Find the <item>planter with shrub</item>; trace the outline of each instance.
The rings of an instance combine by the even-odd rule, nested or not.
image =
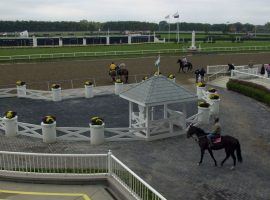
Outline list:
[[[115,84],[115,94],[118,95],[123,91],[123,81],[120,79],[116,79]]]
[[[17,113],[13,111],[8,111],[6,112],[5,112],[4,116],[3,120],[4,118],[5,130],[5,135],[8,137],[13,137],[17,135],[18,130]]]
[[[206,85],[205,83],[200,82],[198,83],[197,84],[197,88],[196,86],[197,90],[197,93],[198,99],[202,99],[203,95],[203,91],[205,91]]]
[[[174,82],[175,82],[176,78],[175,80],[175,75],[174,74],[170,74],[168,77],[168,79]]]
[[[51,91],[52,89],[52,97],[53,101],[61,101],[62,99],[61,90],[61,86],[58,84],[52,84]]]
[[[21,98],[19,97],[25,97],[26,95],[26,83],[22,81],[16,81],[17,95],[17,97]]]
[[[210,109],[210,113],[214,115],[218,115],[219,113],[220,97],[217,93],[213,93],[215,94],[209,94],[209,96],[208,97],[211,104]]]
[[[210,104],[204,101],[200,101],[202,102],[198,102],[198,122],[201,124],[209,124],[210,114]]]
[[[93,83],[91,81],[87,81],[84,83],[85,89],[85,98],[92,98],[94,96],[93,89]]]
[[[43,117],[42,120],[41,124],[42,130],[43,142],[47,143],[51,143],[56,142],[56,118],[53,116],[48,115],[48,116]]]
[[[104,132],[105,124],[102,118],[98,117],[93,117],[91,118],[90,127],[90,134],[91,144],[94,145],[98,145],[104,143],[105,139],[104,138]]]

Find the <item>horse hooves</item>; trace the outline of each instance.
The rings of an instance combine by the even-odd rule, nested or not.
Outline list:
[[[231,170],[235,170],[235,167],[233,166],[229,169]]]

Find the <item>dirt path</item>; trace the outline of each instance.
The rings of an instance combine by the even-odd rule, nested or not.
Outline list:
[[[29,63],[7,64],[0,64],[0,85],[14,84],[18,80],[22,80],[28,82],[42,82],[50,80],[53,81],[76,79],[82,79],[77,81],[80,85],[86,77],[95,77],[98,85],[111,84],[108,74],[108,65],[113,61],[117,63],[125,62],[128,68],[130,76],[130,81],[133,82],[135,74],[153,74],[156,70],[154,63],[157,57],[139,57],[141,58],[110,59],[87,60],[65,61],[51,62]],[[244,64],[248,64],[249,62],[258,63],[269,63],[270,61],[269,57],[270,53],[256,53],[252,54],[209,54],[187,55],[188,60],[192,62],[195,68],[201,67],[205,67],[208,65],[222,64],[233,63],[237,65]],[[174,56],[165,55],[161,57],[161,72],[166,75],[170,73],[176,74],[177,81],[184,84],[193,82],[193,73],[179,74],[178,71],[178,65],[176,62],[179,57]],[[136,79],[140,79],[144,76],[140,76]]]

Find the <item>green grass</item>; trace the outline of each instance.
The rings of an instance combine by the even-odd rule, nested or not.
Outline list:
[[[23,48],[4,48],[0,49],[0,56],[24,55],[35,54],[40,54],[63,53],[86,52],[96,52],[119,51],[127,51],[148,50],[171,49],[181,49],[184,47],[189,47],[190,43],[183,43],[178,44],[174,43],[160,43],[156,44],[145,44],[123,45],[112,45],[106,46],[108,45],[85,46],[87,47],[80,46],[74,47],[76,46],[68,47],[57,47]],[[249,41],[241,43],[224,42],[220,41],[222,42],[210,43],[196,42],[197,46],[201,45],[201,48],[212,47],[227,47],[250,46],[270,46],[270,42],[257,42]]]

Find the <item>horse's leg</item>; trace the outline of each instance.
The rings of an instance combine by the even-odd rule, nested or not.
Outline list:
[[[221,166],[223,166],[223,165],[228,158],[229,158],[230,154],[227,149],[225,149],[226,155],[226,156],[221,163]]]
[[[232,165],[231,169],[232,171],[235,167],[236,163],[236,158],[234,152],[234,150],[231,154],[231,156],[233,159],[233,167]]]
[[[198,161],[198,165],[200,165],[202,163],[205,151],[205,149],[201,148],[201,157],[199,163]]]
[[[217,163],[214,157],[212,150],[209,148],[208,151],[214,161],[215,165],[216,167],[217,165]]]

